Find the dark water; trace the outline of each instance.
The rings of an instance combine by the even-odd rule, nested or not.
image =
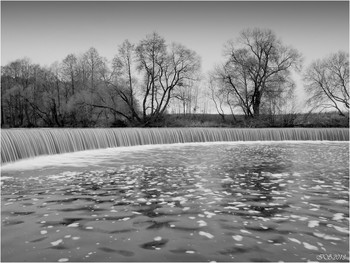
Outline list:
[[[2,242],[1,261],[201,261],[237,261],[241,262],[268,261],[317,261],[321,254],[341,255],[340,261],[349,261],[349,144],[345,142],[294,143],[278,142],[253,143],[210,144],[157,147],[141,150],[119,151],[95,154],[86,153],[87,160],[72,154],[67,157],[70,163],[60,160],[62,164],[52,167],[40,158],[36,166],[23,170],[20,166],[10,169],[4,166],[2,172],[2,223],[1,234]]]

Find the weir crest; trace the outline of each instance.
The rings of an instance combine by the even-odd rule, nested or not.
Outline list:
[[[251,129],[217,128],[77,128],[73,129],[43,128],[33,129],[1,129],[1,163],[15,162],[16,160],[29,158],[41,155],[49,155],[94,149],[127,146],[158,144],[167,144],[193,142],[248,141],[281,141],[290,140],[297,141],[314,140],[345,141],[349,141],[349,129],[345,128],[271,128]]]

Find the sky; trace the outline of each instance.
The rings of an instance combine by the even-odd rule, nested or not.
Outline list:
[[[321,58],[339,50],[349,51],[349,1],[343,1],[244,1],[227,1],[221,2],[215,1],[178,1],[174,2],[166,1],[133,1],[129,2],[111,1],[104,2],[82,1],[40,1],[36,2],[28,1],[1,1],[1,63],[4,65],[19,58],[28,57],[34,62],[44,66],[63,59],[70,53],[80,54],[86,51],[91,47],[95,47],[101,55],[111,59],[117,52],[118,46],[126,39],[136,44],[147,35],[155,31],[166,39],[167,43],[178,42],[197,52],[202,57],[202,71],[206,72],[213,69],[214,65],[223,61],[223,46],[228,40],[237,38],[241,30],[251,27],[267,28],[272,29],[285,45],[289,45],[299,50],[303,54],[305,67],[315,59]]]

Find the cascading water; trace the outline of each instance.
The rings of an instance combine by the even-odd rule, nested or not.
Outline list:
[[[192,142],[236,141],[254,141],[311,140],[349,141],[349,129],[345,128],[297,128],[285,129],[281,128],[271,129],[247,129],[213,128],[140,128],[78,129],[50,129],[6,129],[1,131],[1,162],[5,163],[41,155],[49,155],[70,152],[113,147],[155,144],[166,144]]]

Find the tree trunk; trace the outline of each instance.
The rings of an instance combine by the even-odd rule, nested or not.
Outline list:
[[[255,98],[253,102],[253,117],[259,117],[260,113],[260,109],[261,97],[261,93],[262,92],[258,91],[257,90]]]
[[[5,123],[4,112],[3,102],[1,102],[1,127],[4,127]]]
[[[74,80],[74,76],[72,72],[71,74],[71,81],[72,95],[76,94],[75,93]]]

